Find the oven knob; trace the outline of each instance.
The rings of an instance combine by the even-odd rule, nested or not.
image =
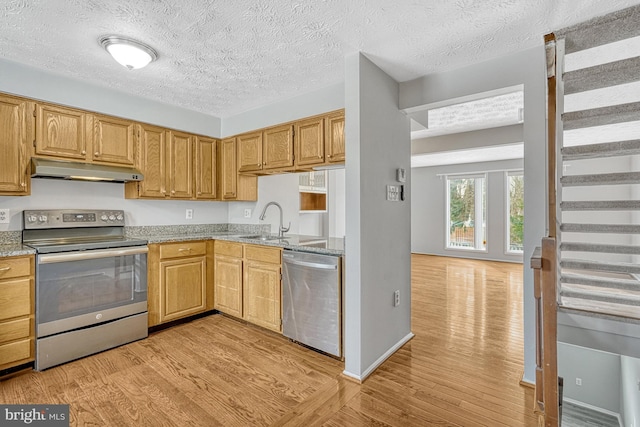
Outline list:
[[[37,216],[35,215],[30,215],[27,217],[27,221],[31,223],[36,222],[37,220]]]
[[[114,221],[116,219],[114,215],[109,215],[108,219],[110,220],[108,221]]]
[[[45,215],[40,215],[38,218],[39,221],[45,223],[43,222],[47,222],[47,216]]]
[[[107,215],[103,214],[100,218],[101,220],[106,222],[108,219]]]
[[[124,215],[118,214],[116,218],[117,218],[118,221],[123,221],[124,217],[122,216]]]
[[[95,316],[97,320],[99,320],[104,316],[100,313],[97,313],[99,314],[95,314],[97,315]]]

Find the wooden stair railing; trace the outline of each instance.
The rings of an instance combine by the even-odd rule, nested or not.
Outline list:
[[[557,253],[555,238],[547,237],[542,239],[542,248],[536,248],[530,260],[534,275],[534,286],[536,329],[536,383],[534,408],[540,419],[539,424],[544,426],[555,427],[559,426],[559,405],[557,361]]]

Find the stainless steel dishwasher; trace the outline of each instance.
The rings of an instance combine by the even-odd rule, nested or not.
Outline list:
[[[342,336],[341,314],[342,308],[341,300],[340,257],[335,256],[285,250],[282,255],[283,263],[283,285],[282,289],[283,319],[283,335],[295,341],[329,354],[340,357],[342,352],[341,340]]]

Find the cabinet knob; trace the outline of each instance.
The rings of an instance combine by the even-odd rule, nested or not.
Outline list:
[[[171,190],[171,194],[175,194],[175,190]]]
[[[203,193],[199,191],[198,190],[197,194],[200,195]]]
[[[262,165],[266,165],[266,161],[262,163],[264,164]]]
[[[82,150],[81,153],[82,155],[86,155],[86,150]]]
[[[95,157],[99,157],[100,155],[100,153],[99,152],[95,152],[94,155]]]

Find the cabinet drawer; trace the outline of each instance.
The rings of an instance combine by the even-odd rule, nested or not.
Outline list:
[[[0,280],[5,279],[17,277],[28,276],[32,275],[32,265],[33,257],[26,258],[6,258],[0,259]]]
[[[22,316],[27,316],[31,314],[31,296],[32,282],[31,278],[23,278],[25,279],[8,280],[0,282],[0,320],[9,319]]]
[[[0,324],[0,343],[16,340],[22,338],[29,338],[31,331],[30,327],[31,323],[30,318],[26,318],[22,319],[19,319],[6,322]]]
[[[186,242],[162,244],[160,247],[160,258],[163,259],[168,258],[185,257],[201,255],[206,255],[206,242],[200,241],[195,242]]]
[[[243,254],[242,243],[224,241],[220,240],[216,240],[215,243],[214,250],[215,254],[225,255],[238,258],[242,258]]]
[[[245,245],[245,258],[249,260],[261,261],[262,262],[277,264],[281,264],[281,249],[277,248],[262,246],[249,245]]]
[[[31,358],[31,339],[20,340],[22,341],[13,342],[8,344],[0,345],[0,367],[6,364],[8,364],[22,360]]]

